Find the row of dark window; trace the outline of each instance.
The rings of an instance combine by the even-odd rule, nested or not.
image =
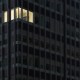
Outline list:
[[[72,58],[67,58],[67,64],[69,65],[73,65],[74,67],[75,63],[78,68],[80,65],[80,64],[79,60],[71,59]]]
[[[29,71],[28,70],[27,68],[23,68],[23,75],[26,75],[27,76],[28,75],[28,72],[29,72],[29,76],[34,77],[35,76],[36,78],[40,78],[40,74],[41,74],[41,79],[45,79],[46,78],[46,80],[51,80],[51,78],[50,75],[52,75],[52,80],[56,80],[56,75],[53,74],[50,74],[50,73],[41,72],[37,70],[34,71],[33,69],[29,69]],[[18,68],[16,67],[16,76],[17,74],[21,74],[22,71],[21,71],[21,67],[19,67]],[[60,80],[61,79],[61,76],[57,76],[57,80]],[[35,75],[34,75],[34,72],[35,72]],[[17,70],[17,69],[19,69]],[[17,72],[18,71],[18,72]],[[46,75],[45,74],[46,74]]]
[[[80,3],[75,1],[76,0],[67,0],[67,5],[69,5],[73,7],[76,7],[76,9],[79,9],[80,5],[79,7]],[[54,2],[52,1],[47,0],[42,2],[45,2],[43,3],[44,5],[45,6],[50,8],[51,5],[50,4]],[[40,0],[35,0],[33,1],[41,5],[40,2]],[[63,0],[58,0],[60,1],[56,1],[56,3],[63,2],[65,1]],[[45,4],[46,1],[46,6]],[[54,5],[54,4],[53,3],[53,5]],[[59,9],[60,9],[60,8],[59,7]]]
[[[80,2],[76,2],[75,0],[67,0],[67,4],[73,6],[71,7],[76,7],[76,9],[79,9],[80,8],[79,4],[80,6]]]
[[[22,61],[23,61],[23,65],[28,65],[33,67],[36,67],[36,68],[41,68],[41,69],[52,70],[53,72],[56,72],[57,71],[58,73],[61,73],[61,67],[60,66],[55,66],[55,65],[54,66],[51,66],[51,64],[46,62],[45,64],[42,64],[42,61],[40,61],[40,58],[37,57],[35,57],[35,61],[33,60],[33,58],[30,58],[29,60],[27,60],[27,57],[24,56],[22,59],[21,56],[16,57],[16,63],[21,64]],[[21,59],[23,60],[21,61]],[[27,61],[29,61],[28,63]],[[55,69],[53,69],[54,67]],[[34,56],[31,56],[34,57]],[[45,65],[46,64],[46,66]],[[51,68],[52,67],[52,69]],[[56,69],[56,70],[55,70]]]
[[[67,18],[66,22],[68,25],[72,25],[74,27],[76,26],[76,28],[79,28],[80,25],[78,21],[75,22],[75,21],[70,19],[70,18]],[[44,26],[44,29],[46,27],[46,29],[50,29],[51,28],[51,24],[50,21],[46,21],[46,25]],[[23,23],[23,28],[24,30],[28,30],[28,24],[27,23]],[[33,25],[29,25],[30,32],[33,32],[34,31],[34,26]],[[8,29],[7,28],[4,24],[2,30],[3,30],[3,32],[5,32],[6,33]],[[35,28],[35,33],[39,34],[39,30],[40,28]],[[36,18],[35,22],[36,24],[39,24],[39,17]],[[21,28],[21,22],[19,22],[18,27]],[[15,26],[17,28],[17,26]],[[59,18],[59,17],[58,17]],[[60,20],[60,19],[59,19]],[[40,24],[41,25],[41,24]],[[53,26],[54,27],[54,26]],[[44,31],[43,32],[44,32]],[[48,34],[49,34],[49,33]]]
[[[36,55],[36,56],[40,56],[41,53],[41,57],[45,58],[45,55],[47,59],[50,59],[51,56],[53,61],[54,60],[56,59],[56,54],[51,53],[53,54],[49,53],[51,52],[46,52],[46,55],[44,50],[40,51],[42,52],[40,53],[39,49],[35,49],[35,54],[34,52],[34,48],[30,47],[29,48],[29,54]],[[19,51],[21,52],[21,45],[20,44],[16,44],[15,49],[17,49],[16,52]],[[28,53],[28,47],[24,45],[23,46],[23,53]],[[60,59],[60,55],[57,55],[57,61],[61,62],[59,61],[62,61]]]
[[[33,38],[29,38],[29,44],[33,44],[31,45],[36,44],[34,45],[37,46],[42,46],[40,47],[45,48],[45,42],[46,44],[46,49],[50,49],[50,42],[48,42],[40,41],[39,39],[35,39],[35,44],[34,42]],[[70,45],[75,46],[75,44],[77,48],[78,47],[79,49],[80,43],[79,41],[72,40],[74,39],[67,38],[67,44]],[[60,41],[60,38],[58,36],[57,40]],[[55,46],[54,47],[56,46],[53,44],[51,44],[51,47]],[[52,47],[52,50],[56,50],[54,49]]]
[[[68,68],[67,71],[67,75],[71,76],[75,76],[75,74],[74,69],[72,69]],[[79,77],[80,73],[79,75],[79,70],[76,71],[76,76]]]
[[[61,40],[61,36],[59,34],[56,35],[55,33],[51,33],[50,31],[42,29],[38,27],[35,27],[35,30],[33,25],[29,25],[29,27],[28,26],[27,24],[24,23],[23,25],[23,30],[25,30],[28,31],[28,28],[29,28],[29,32],[35,32],[35,34],[38,34],[39,35],[41,33],[41,36],[45,36],[46,35],[47,38],[50,38],[50,35],[52,39],[54,39],[54,41],[56,36],[57,36],[57,39],[59,41]],[[69,36],[75,37],[75,33],[72,32],[72,33],[70,32],[70,30],[67,30],[67,34]],[[76,32],[76,38],[78,38],[79,39],[79,33],[78,32]],[[79,27],[79,23],[78,22],[76,23],[76,27]],[[64,38],[62,37],[62,43],[64,41]],[[21,27],[19,26],[20,30],[21,30]],[[74,23],[74,22],[73,22]],[[20,24],[19,24],[20,25]],[[46,32],[46,33],[45,33]],[[71,33],[71,34],[70,34]]]
[[[57,77],[57,80],[60,80],[61,78],[61,76],[57,76],[56,78],[56,75],[48,73],[42,72],[41,72],[37,70],[34,71],[33,69],[29,69],[29,72],[28,69],[27,68],[23,68],[23,75],[28,75],[28,71],[29,73],[29,76],[34,77],[35,76],[36,78],[40,78],[41,77],[41,79],[45,79],[46,77],[46,80],[51,80],[52,77],[52,79],[52,80],[56,80]],[[19,68],[16,68],[16,75],[19,74],[21,74],[22,70],[21,72],[21,67],[17,67]],[[74,70],[70,71],[73,73],[71,75],[74,76],[75,76],[75,74]],[[76,76],[79,77],[79,71],[76,71]],[[51,77],[50,77],[51,74],[53,76]],[[70,73],[68,74],[70,75]],[[17,71],[18,71],[18,72],[17,73]],[[35,74],[34,73],[35,71]],[[41,73],[41,76],[40,75]],[[67,80],[68,80],[68,79],[67,78]]]
[[[46,49],[50,49],[50,42],[46,42],[44,40],[41,40],[41,41],[39,39],[35,39],[35,46],[41,46],[42,48],[45,48],[46,47]],[[67,43],[68,45],[76,46],[78,48],[80,47],[80,42],[79,41],[76,41],[74,39],[67,38]],[[3,39],[3,41],[0,41],[0,45],[4,45],[8,43],[7,39]],[[64,38],[63,37],[61,38],[61,36],[60,35],[57,35],[57,41],[61,41],[62,40],[62,42],[64,42]],[[29,44],[33,45],[34,44],[34,39],[32,37],[29,38]],[[22,40],[24,43],[27,43],[28,42],[28,38],[26,37],[27,35],[26,36],[23,36],[23,39]],[[18,35],[18,37],[16,36],[16,41],[21,41],[21,35]],[[55,47],[57,45],[51,44],[51,48],[52,50],[55,51]],[[56,38],[55,38],[55,34],[52,34],[52,38],[53,40],[56,40]],[[61,49],[60,50],[58,49],[59,52]],[[46,43],[46,45],[45,44]],[[49,35],[49,34],[48,34]],[[48,38],[49,38],[49,37]],[[45,43],[44,42],[45,42]]]
[[[64,58],[62,56],[58,55],[52,53],[52,54],[49,52],[44,53],[46,52],[42,50],[40,53],[39,49],[35,49],[35,50],[31,47],[29,47],[29,50],[28,50],[27,46],[23,46],[23,51],[24,53],[28,53],[28,51],[29,51],[29,54],[37,56],[40,56],[41,54],[41,57],[45,58],[45,57],[50,60],[52,57],[52,60],[58,60],[56,61],[61,62],[61,59],[63,63],[64,62]],[[71,60],[69,57],[67,60],[67,64],[70,64],[70,61],[72,61],[72,65],[75,65],[76,62],[76,66],[79,67],[80,62],[73,59]],[[18,47],[18,51],[21,51],[21,45],[17,45]],[[35,51],[35,52],[34,53],[34,51]]]
[[[45,42],[46,44],[46,48],[49,49],[50,49],[50,42],[46,42],[43,40],[40,41],[39,39],[35,39],[35,46],[41,46],[43,49],[45,46]],[[75,41],[74,39],[67,38],[67,44],[69,45],[76,46],[78,49],[80,46],[80,42],[79,41]],[[62,37],[59,35],[57,35],[57,39],[55,38],[55,34],[52,34],[52,38],[50,39],[59,41],[63,40],[61,41],[64,42],[64,37]],[[30,37],[29,39],[29,44],[33,45],[34,43],[34,38]],[[28,41],[28,40],[25,35],[24,37],[23,35],[23,42],[27,43]],[[18,35],[17,39],[15,40],[17,41],[21,41],[21,35]],[[54,50],[56,49],[51,49]],[[50,38],[49,36],[48,38]],[[48,33],[48,35],[49,35],[49,34]],[[42,36],[43,36],[43,35],[42,34]],[[7,42],[7,41],[6,40],[6,42]],[[4,43],[4,42],[3,41],[3,43]],[[51,46],[52,46],[52,45],[51,44]],[[54,45],[53,44],[53,46],[54,46]]]

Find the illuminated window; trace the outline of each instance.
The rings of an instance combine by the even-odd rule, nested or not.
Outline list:
[[[28,21],[27,20],[27,10],[23,9],[23,16],[22,16],[24,20]]]
[[[32,22],[33,24],[33,12],[29,11],[29,22]]]
[[[17,8],[19,9],[18,17],[21,18],[21,8]]]
[[[21,8],[17,7],[19,8],[16,8],[16,19],[19,18],[21,18]]]
[[[4,13],[4,22],[7,22],[8,20],[7,16],[8,14],[6,10]]]
[[[12,9],[11,12],[11,20],[14,20],[14,9]]]
[[[15,10],[15,14],[14,13],[14,9],[11,9],[11,20],[17,19],[20,18],[21,20],[21,18],[26,21],[28,21],[32,23],[33,23],[33,12],[29,11],[25,9],[23,9],[19,7],[18,6]],[[8,11],[5,11],[4,14],[4,22],[5,22],[9,21],[7,20],[8,14],[7,16]],[[15,19],[14,16],[14,14],[15,15]],[[28,14],[28,13],[29,13],[30,14]],[[29,15],[29,18],[28,16]]]
[[[16,18],[18,18],[19,11],[17,7],[16,10]]]

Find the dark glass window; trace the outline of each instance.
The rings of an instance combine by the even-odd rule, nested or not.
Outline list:
[[[35,12],[39,13],[39,6],[35,5]],[[40,0],[35,0],[38,1]]]
[[[69,5],[70,4],[70,0],[67,0],[67,4]]]
[[[23,68],[23,75],[28,75],[28,69],[27,68]]]
[[[40,20],[39,22],[40,18],[39,14],[34,14],[36,15],[35,18],[35,24],[39,24],[40,22]]]
[[[35,57],[35,67],[39,67],[40,65],[40,59],[37,57]]]
[[[67,38],[67,44],[70,44],[70,38]]]
[[[55,39],[55,33],[52,33],[51,36],[52,39]]]
[[[70,9],[67,9],[67,15],[70,16]]]
[[[80,63],[77,59],[76,64],[76,66],[79,67],[80,65]]]
[[[79,77],[80,76],[80,72],[78,71],[76,71],[76,76]]]
[[[75,74],[74,70],[71,70],[71,75],[74,76]]]
[[[37,39],[35,39],[35,45],[38,46],[39,46],[39,40]]]
[[[18,73],[21,74],[21,67],[16,68],[18,69]]]
[[[76,8],[79,9],[79,5],[80,5],[77,1],[76,3]]]
[[[30,69],[29,72],[29,76],[32,76],[33,78],[34,74],[34,70]]]
[[[45,51],[41,51],[41,57],[45,57]]]
[[[35,71],[35,77],[39,78],[40,76],[40,72],[39,71]]]
[[[55,60],[56,59],[56,55],[54,54],[50,55],[52,56],[52,60]]]
[[[29,47],[29,52],[30,54],[34,54],[34,49],[31,47]]]
[[[72,65],[75,65],[75,61],[76,60],[72,59]]]
[[[57,67],[57,72],[60,73],[61,71],[61,69],[58,65]]]
[[[80,44],[78,40],[76,43],[76,47],[80,48],[79,47]]]
[[[55,12],[52,12],[51,14],[53,19],[55,19],[55,14],[56,16]]]
[[[60,21],[60,14],[57,14],[57,20]]]
[[[73,39],[72,41],[72,46],[76,45],[75,44],[75,41]]]
[[[49,30],[50,26],[50,21],[46,21],[46,28],[48,28]]]
[[[61,4],[59,2],[57,5],[57,11],[60,12],[61,8]]]
[[[16,43],[15,48],[16,53],[17,51],[21,51],[21,44],[17,44]]]
[[[56,75],[52,75],[52,80],[56,80]]]
[[[76,27],[79,28],[79,22],[76,22]]]
[[[50,7],[50,1],[48,0],[46,0],[46,6],[49,7]]]
[[[45,79],[45,72],[41,72],[41,79]]]
[[[44,36],[45,34],[45,30],[41,29],[41,36]]]
[[[67,58],[67,64],[70,64],[70,58]]]
[[[39,0],[35,0],[36,3],[39,3]]]
[[[45,45],[44,41],[40,41],[40,44],[43,49],[45,46]]]
[[[29,31],[32,32],[34,31],[34,26],[33,25],[29,25]]]
[[[60,41],[60,35],[57,35],[57,40]]]
[[[57,55],[57,61],[60,62],[61,60],[61,56],[59,55]]]
[[[23,52],[26,53],[28,52],[28,47],[24,45],[23,46]]]
[[[75,1],[73,0],[71,0],[71,3],[72,7],[75,7]]]
[[[35,27],[35,34],[39,34],[39,28],[37,27]]]
[[[46,10],[46,16],[49,17],[50,17],[50,11],[48,10]]]
[[[70,24],[70,18],[67,18],[67,24]]]
[[[23,28],[22,26],[23,30],[27,31],[28,29],[28,24],[27,23],[23,23]]]
[[[55,50],[55,46],[56,45],[52,44],[51,48],[54,52]]]
[[[48,37],[50,37],[50,32],[48,31],[46,31],[46,37],[50,38]]]
[[[76,19],[79,20],[80,19],[80,15],[78,14],[76,14]]]
[[[35,49],[35,55],[38,56],[40,55],[39,52],[40,54],[39,49]]]
[[[23,64],[26,65],[27,65],[27,56],[23,56]]]
[[[26,36],[23,36],[23,42],[27,43],[28,40]]]
[[[33,3],[29,3],[29,10],[33,11],[34,10],[34,6]]]
[[[50,64],[46,64],[46,69],[49,70],[50,70]]]
[[[57,80],[61,80],[61,77],[59,76],[57,76]]]
[[[75,26],[75,21],[73,19],[71,22],[72,26]]]
[[[50,59],[50,53],[48,52],[46,52],[46,58],[49,59]]]
[[[46,75],[46,80],[50,80],[50,74],[48,72]]]
[[[45,9],[43,8],[41,8],[41,14],[44,15],[45,13]]]

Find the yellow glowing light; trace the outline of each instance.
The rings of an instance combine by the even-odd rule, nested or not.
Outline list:
[[[22,19],[26,21],[28,21],[32,23],[33,23],[33,12],[29,11],[25,9],[23,9],[19,7],[15,8],[17,9],[11,9],[11,20],[18,19],[18,18]],[[7,22],[8,20],[8,11],[5,11],[4,14],[4,22]],[[16,16],[15,18],[13,17]],[[15,12],[15,13],[14,14],[14,12]],[[28,12],[29,12],[29,13],[28,14]],[[29,16],[28,17],[28,15],[29,15]]]
[[[7,22],[8,21],[7,14],[8,16],[8,12],[6,10],[4,13],[4,22]]]
[[[29,22],[33,23],[33,12],[29,11]]]
[[[16,18],[20,17],[18,16],[19,12],[18,10],[20,9],[16,8]]]
[[[14,20],[14,9],[11,9],[11,20]]]
[[[24,20],[28,21],[27,20],[27,10],[23,9],[23,16],[22,16]]]
[[[21,17],[22,12],[21,14],[21,8],[19,8],[19,12],[18,15],[20,19]]]

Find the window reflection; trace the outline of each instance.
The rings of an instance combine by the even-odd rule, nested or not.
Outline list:
[[[20,18],[26,21],[28,21],[30,22],[33,23],[33,12],[26,10],[26,9],[22,9],[23,8],[17,7],[16,9],[11,9],[11,20],[17,19]],[[4,12],[4,22],[7,22],[7,13],[8,13],[8,11],[6,11]],[[15,15],[15,18],[14,18],[14,15]],[[16,13],[14,14],[14,13]],[[15,10],[15,11],[14,11]],[[29,16],[28,16],[29,15]]]

